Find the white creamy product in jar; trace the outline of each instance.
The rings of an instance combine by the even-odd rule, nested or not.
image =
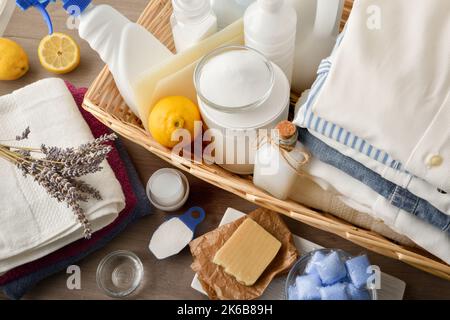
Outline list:
[[[229,171],[240,174],[253,174],[253,167],[259,129],[273,129],[281,120],[287,120],[290,100],[290,87],[288,79],[280,68],[266,59],[263,55],[250,48],[236,46],[220,48],[207,55],[198,65],[195,72],[195,85],[197,90],[199,106],[202,117],[207,127],[212,129],[215,143],[215,162]],[[212,68],[215,66],[223,66],[216,69]]]
[[[272,80],[272,74],[264,61],[259,58],[258,54],[252,51],[241,51],[230,51],[218,56],[213,57],[209,61],[203,68],[200,78],[200,84],[204,97],[208,100],[219,105],[229,107],[231,112],[235,108],[246,106],[252,104],[268,94],[271,88]]]

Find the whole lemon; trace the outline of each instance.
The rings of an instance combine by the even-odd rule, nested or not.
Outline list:
[[[148,125],[150,132],[155,140],[165,147],[172,148],[180,142],[172,140],[172,134],[179,129],[185,129],[189,132],[191,141],[195,138],[195,132],[194,127],[195,121],[201,121],[201,117],[197,106],[188,98],[180,96],[172,96],[161,99],[153,108],[148,119]]]
[[[15,80],[21,77],[26,74],[29,69],[29,62],[27,54],[21,46],[15,42],[11,40],[4,38],[0,38],[0,80]]]

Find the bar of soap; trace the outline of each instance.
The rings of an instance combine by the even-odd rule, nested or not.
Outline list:
[[[281,246],[280,242],[251,218],[247,218],[238,228],[223,246],[216,254],[213,260],[214,263],[223,267],[225,272],[235,277],[237,281],[247,286],[251,286],[254,284],[276,256]]]

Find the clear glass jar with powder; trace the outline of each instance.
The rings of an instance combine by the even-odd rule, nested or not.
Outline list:
[[[251,174],[253,170],[254,159],[259,131],[264,129],[264,135],[281,121],[287,119],[288,115],[290,99],[290,86],[287,78],[281,69],[256,50],[241,46],[229,46],[217,49],[203,58],[197,66],[194,75],[194,81],[197,92],[200,111],[204,121],[214,139],[215,145],[215,162],[230,171],[240,174]]]

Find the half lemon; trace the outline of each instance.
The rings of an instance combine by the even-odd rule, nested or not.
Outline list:
[[[72,71],[80,64],[80,50],[78,44],[68,35],[61,33],[53,33],[53,34],[45,36],[41,41],[38,48],[38,54],[41,65],[48,71],[58,74],[64,74]]]

